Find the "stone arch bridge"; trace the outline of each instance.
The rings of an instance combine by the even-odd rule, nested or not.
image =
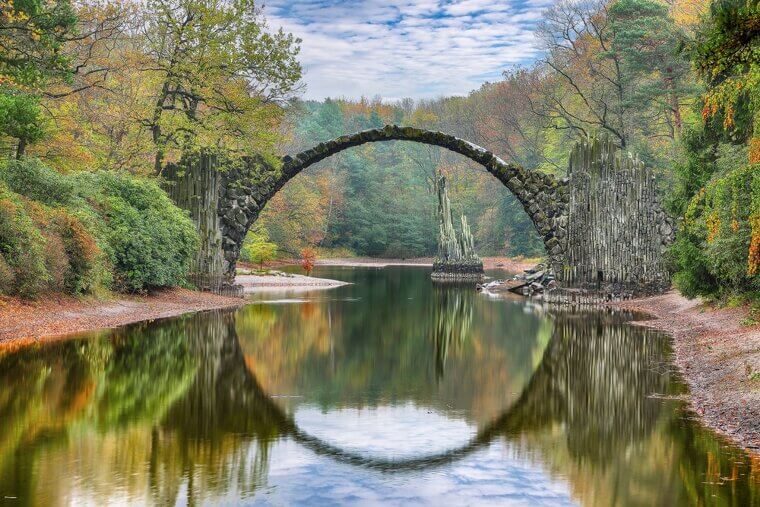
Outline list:
[[[654,180],[643,165],[627,153],[621,153],[611,140],[603,139],[579,143],[571,154],[567,177],[562,179],[506,162],[487,149],[445,133],[392,125],[382,128],[363,131],[321,143],[308,150],[272,163],[258,156],[229,162],[207,155],[166,167],[167,191],[180,206],[189,210],[199,229],[203,243],[195,270],[203,276],[194,280],[201,287],[213,290],[232,282],[238,257],[246,234],[268,201],[292,178],[309,167],[344,150],[371,142],[406,141],[438,146],[460,154],[481,165],[512,193],[522,205],[544,242],[548,262],[563,285],[612,291],[659,291],[670,285],[662,257],[665,247],[672,241],[673,231],[670,221],[659,205]]]

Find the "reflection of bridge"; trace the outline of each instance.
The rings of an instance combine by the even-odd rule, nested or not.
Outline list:
[[[189,420],[202,416],[211,419],[199,422],[192,432],[204,437],[208,431],[252,435],[263,438],[288,437],[316,454],[355,466],[389,472],[426,469],[443,465],[460,459],[487,446],[499,437],[509,438],[559,423],[566,424],[570,449],[582,453],[595,452],[594,458],[604,460],[625,444],[642,437],[650,431],[660,405],[646,399],[647,394],[664,390],[665,379],[652,368],[649,358],[661,356],[664,340],[654,339],[644,331],[628,327],[599,315],[555,315],[555,330],[539,365],[517,401],[463,445],[439,453],[410,458],[392,459],[372,457],[342,449],[308,433],[299,427],[295,420],[267,395],[247,366],[236,335],[234,313],[215,317],[203,315],[206,325],[190,333],[197,335],[197,346],[203,361],[195,385],[189,394],[172,409],[164,423],[187,429]],[[582,445],[592,438],[595,445]],[[188,329],[196,329],[192,322]]]

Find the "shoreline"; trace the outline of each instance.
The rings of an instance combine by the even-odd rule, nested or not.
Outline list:
[[[280,275],[240,275],[236,276],[235,283],[244,286],[244,294],[251,294],[264,292],[281,291],[298,291],[321,290],[335,288],[350,284],[343,281],[324,278],[320,278],[296,274],[282,274]]]
[[[0,347],[19,346],[38,343],[45,343],[67,338],[80,333],[110,329],[134,323],[178,316],[201,311],[235,308],[245,305],[246,300],[179,288],[171,288],[144,295],[119,295],[110,299],[80,299],[70,296],[52,295],[33,301],[5,297],[0,299]]]
[[[110,329],[135,323],[173,317],[202,311],[237,308],[250,304],[250,300],[179,288],[169,288],[152,292],[146,295],[132,295],[116,294],[109,299],[80,298],[57,294],[50,294],[32,301],[9,297],[0,297],[0,349],[50,342],[68,338],[76,334]],[[323,290],[343,286],[346,282],[300,275],[274,276],[241,275],[236,278],[236,282],[244,286],[245,295],[262,292]]]
[[[630,324],[646,327],[666,333],[671,337],[673,345],[673,361],[689,390],[687,398],[690,410],[708,427],[753,454],[760,454],[760,325],[743,326],[742,322],[748,315],[748,308],[713,308],[697,300],[688,300],[674,290],[663,295],[607,304],[609,307],[640,312],[649,316],[652,320],[634,321]]]

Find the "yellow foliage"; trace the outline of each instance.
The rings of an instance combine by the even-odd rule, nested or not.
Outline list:
[[[420,127],[430,128],[430,126],[436,125],[439,120],[438,116],[433,112],[429,110],[420,108],[413,112],[411,120],[411,124],[415,126]]]
[[[706,220],[707,232],[707,242],[712,243],[716,238],[720,228],[720,218],[717,211],[715,211],[709,215]]]
[[[760,137],[755,137],[750,140],[749,147],[749,164],[756,164],[760,163]]]
[[[672,17],[678,25],[689,27],[693,27],[698,24],[702,16],[708,12],[711,0],[675,0],[671,3],[670,12]]]
[[[751,277],[756,275],[758,273],[760,266],[760,215],[756,215],[751,218],[751,240],[748,258],[748,268],[747,275]]]

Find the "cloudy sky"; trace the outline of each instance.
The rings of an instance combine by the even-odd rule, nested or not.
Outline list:
[[[536,59],[540,52],[532,31],[544,8],[552,4],[551,0],[270,0],[266,2],[265,11],[272,28],[281,27],[303,39],[300,60],[305,70],[306,98],[321,99],[326,97],[369,98],[379,95],[388,100],[396,100],[404,97],[429,98],[445,95],[464,95],[484,82],[497,80],[504,70]]]

